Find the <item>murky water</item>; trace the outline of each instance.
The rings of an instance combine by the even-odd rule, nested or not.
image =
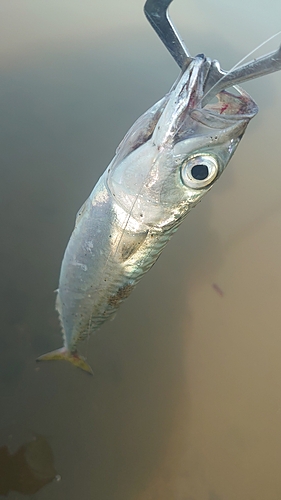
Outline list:
[[[61,260],[76,213],[114,153],[115,148],[133,121],[168,90],[178,73],[177,67],[156,37],[142,14],[142,1],[69,2],[18,0],[1,4],[0,100],[1,146],[1,230],[0,447],[7,446],[11,455],[39,434],[53,452],[55,470],[62,478],[44,486],[33,496],[38,499],[165,500],[281,500],[281,308],[281,228],[280,167],[281,73],[244,85],[260,105],[260,112],[251,124],[228,169],[199,206],[188,217],[155,266],[121,308],[115,320],[107,324],[81,348],[96,372],[93,378],[65,363],[34,364],[37,356],[62,344],[54,302]],[[229,3],[218,0],[194,2],[175,0],[170,13],[193,55],[201,51],[220,60],[223,67],[228,69],[254,47],[280,29],[281,5],[273,0]],[[33,461],[44,463],[46,444]],[[264,53],[277,47],[281,37],[263,48]],[[21,493],[10,492],[10,499],[22,498]]]

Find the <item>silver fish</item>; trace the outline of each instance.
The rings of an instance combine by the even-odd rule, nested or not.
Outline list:
[[[152,107],[135,122],[117,149],[115,157],[99,180],[88,199],[79,211],[76,220],[75,227],[65,252],[62,264],[56,305],[62,328],[64,344],[62,348],[41,356],[38,360],[65,359],[91,373],[91,368],[77,352],[77,343],[91,334],[116,312],[120,305],[129,295],[145,273],[151,268],[172,236],[189,212],[211,188],[223,172],[236,149],[250,120],[258,111],[257,105],[247,93],[237,86],[234,92],[221,91],[217,96],[217,102],[202,106],[204,82],[210,65],[210,60],[201,55],[195,57],[166,96]]]

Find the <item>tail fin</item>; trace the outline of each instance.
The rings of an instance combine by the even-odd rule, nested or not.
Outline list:
[[[71,362],[72,364],[93,375],[93,372],[91,368],[87,363],[83,357],[79,355],[75,350],[75,352],[71,352],[64,347],[61,348],[56,350],[55,350],[38,357],[36,361],[59,360],[65,360]]]

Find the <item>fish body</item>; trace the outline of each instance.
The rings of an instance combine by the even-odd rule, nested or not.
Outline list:
[[[94,188],[90,196],[77,214],[75,226],[64,255],[60,276],[56,307],[58,311],[63,333],[64,347],[40,357],[39,359],[66,359],[87,371],[92,372],[85,360],[77,354],[77,343],[92,333],[114,314],[142,277],[152,266],[173,234],[189,212],[209,190],[224,170],[239,143],[250,120],[257,112],[257,105],[246,92],[236,86],[237,93],[221,92],[217,97],[217,102],[202,107],[203,88],[206,75],[210,67],[210,61],[201,55],[195,58],[175,83],[169,93],[137,120],[118,147],[115,157]]]

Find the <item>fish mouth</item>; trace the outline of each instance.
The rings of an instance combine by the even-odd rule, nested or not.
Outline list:
[[[220,91],[215,98],[211,98],[211,102],[206,102],[206,97],[208,93],[203,90],[212,64],[211,60],[201,54],[195,57],[186,69],[175,83],[168,95],[169,96],[164,109],[155,128],[154,133],[155,142],[161,147],[167,146],[169,143],[173,146],[177,142],[197,133],[197,129],[196,124],[206,125],[208,128],[221,130],[231,127],[236,123],[238,127],[240,126],[242,134],[251,117],[252,119],[258,111],[257,105],[250,95],[241,88],[237,86],[233,87],[230,91]]]
[[[207,130],[212,131],[218,131],[221,141],[224,141],[227,133],[237,137],[242,136],[249,121],[258,113],[258,106],[248,93],[238,86],[233,87],[229,91],[224,90],[218,93],[211,101],[206,103],[206,96],[208,92],[204,93],[204,87],[211,65],[211,61],[203,55],[198,55],[191,63],[176,83],[170,94],[170,98],[160,119],[160,123],[163,118],[167,120],[169,112],[171,125],[169,132],[170,141],[173,146],[191,137],[195,138],[201,135],[206,134]],[[204,98],[204,106],[202,104]]]
[[[183,90],[189,87],[190,96],[186,104],[186,108],[183,114],[188,114],[194,118],[198,115],[198,111],[208,116],[211,115],[218,118],[218,124],[224,122],[225,119],[230,120],[240,120],[253,118],[258,113],[258,106],[248,93],[239,86],[230,87],[231,90],[221,90],[213,99],[210,92],[212,88],[205,92],[204,88],[210,71],[212,71],[212,61],[201,54],[195,58],[186,71],[186,77],[184,74],[178,84],[179,99],[183,94]],[[206,99],[209,93],[211,102]],[[204,98],[204,106],[202,104]]]
[[[238,86],[234,86],[232,92],[224,90],[220,92],[216,95],[216,102],[208,103],[201,109],[206,115],[211,114],[218,117],[218,122],[225,120],[233,120],[231,121],[247,119],[249,120],[257,114],[258,110],[258,106],[248,93]],[[191,111],[191,115],[198,110]]]
[[[222,90],[216,94],[216,98],[213,97],[212,89],[217,86],[220,81],[219,79],[212,87],[205,91],[205,85],[209,79],[210,73],[213,69],[213,61],[208,58],[203,54],[198,54],[183,73],[178,81],[174,86],[175,91],[179,99],[183,98],[187,99],[187,108],[190,112],[194,109],[207,109],[218,115],[227,115],[235,117],[239,116],[245,118],[251,118],[257,113],[258,109],[257,105],[248,93],[238,85],[230,87],[231,91]],[[226,77],[223,75],[221,79],[222,80]],[[207,99],[210,94],[210,101]]]

